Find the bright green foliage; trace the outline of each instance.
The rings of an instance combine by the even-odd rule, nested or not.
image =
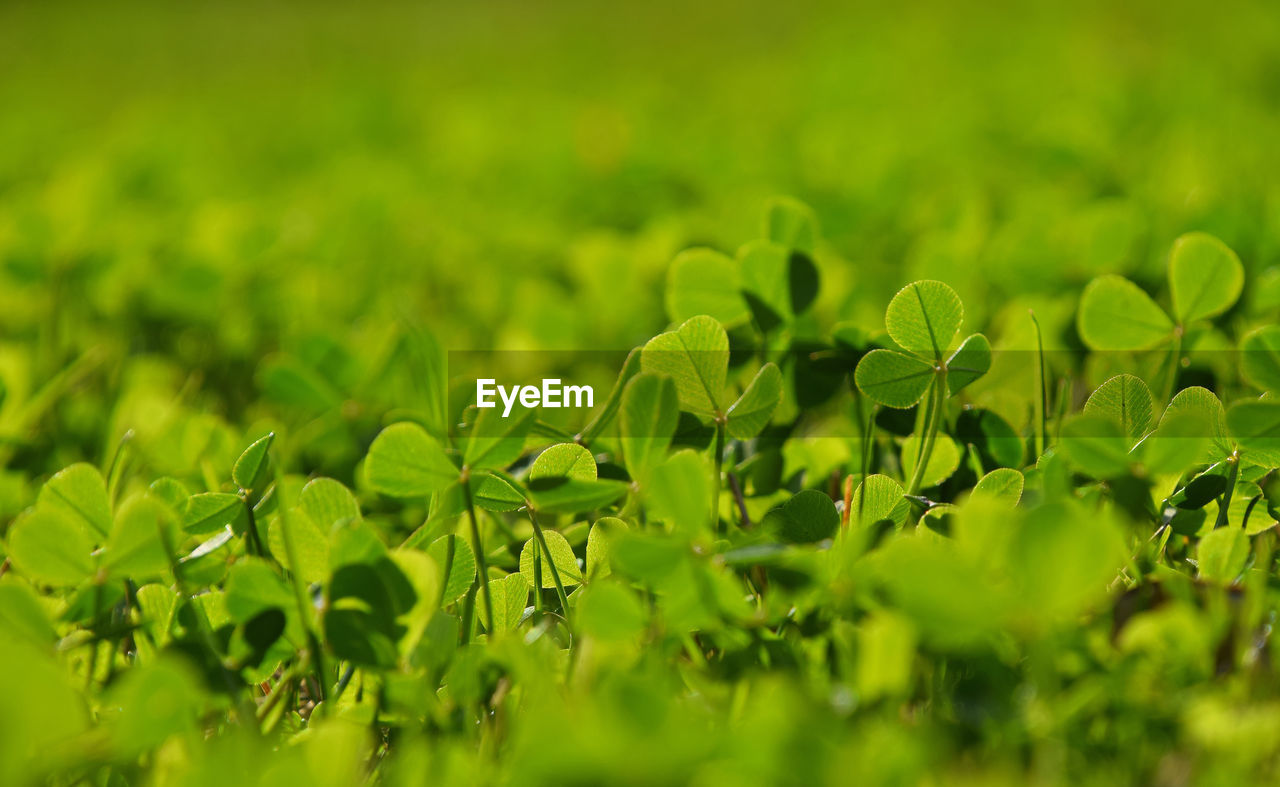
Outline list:
[[[469,5],[256,11],[112,6],[111,24],[29,3],[0,11],[0,278],[0,784],[1268,784],[1280,779],[1277,521],[1280,516],[1280,287],[1271,191],[1276,23],[1272,8],[1245,2],[1215,8],[1093,6],[1078,14],[1009,7],[984,16],[937,2],[924,9],[684,7],[674,16],[646,8],[543,7],[512,17]],[[508,385],[552,377],[595,385],[595,408],[477,408],[472,366]],[[1143,31],[1141,56],[1111,44],[1127,29]],[[778,182],[813,202],[763,197]]]
[[[1138,286],[1120,276],[1109,275],[1096,278],[1086,287],[1082,296],[1078,320],[1078,330],[1083,341],[1092,348],[1099,350],[1140,350],[1153,348],[1166,342],[1172,335],[1174,324],[1160,307]]]
[[[903,349],[940,362],[958,331],[963,318],[963,308],[959,296],[948,286],[938,281],[924,281],[911,284],[899,291],[890,302],[886,312],[885,324],[890,337]]]
[[[268,451],[275,436],[274,433],[269,433],[248,446],[236,461],[232,471],[232,479],[243,491],[261,491],[269,476],[269,458]]]
[[[1235,439],[1245,460],[1266,468],[1280,467],[1280,400],[1237,401],[1227,410],[1226,419],[1228,434]]]
[[[586,481],[594,481],[597,477],[597,468],[595,460],[587,449],[578,444],[566,443],[551,446],[541,453],[530,468],[528,476],[530,480],[556,478],[567,478]]]
[[[972,495],[976,498],[984,498],[1003,503],[1011,507],[1017,505],[1021,498],[1025,485],[1025,478],[1020,471],[1009,468],[997,468],[981,478],[974,487]]]
[[[400,423],[391,426],[381,432],[370,447],[365,464],[365,470],[369,485],[381,493],[398,497],[422,496],[442,490],[457,480],[458,472],[436,439],[419,426],[411,423]]]
[[[959,448],[953,439],[946,435],[940,435],[937,440],[922,473],[922,486],[935,486],[948,478],[958,469],[961,459],[961,454]],[[914,472],[922,446],[920,438],[913,435],[902,442],[901,458],[904,475],[910,477]]]
[[[628,472],[635,479],[644,479],[650,470],[663,459],[677,427],[679,414],[679,402],[675,386],[670,377],[653,373],[641,373],[628,382],[622,396],[620,423],[621,447]]]
[[[869,476],[859,485],[852,498],[852,521],[862,527],[866,527],[881,521],[888,521],[900,525],[908,513],[907,501],[903,498],[903,489],[897,482],[886,476],[877,474]]]
[[[1240,261],[1234,252],[1218,239],[1200,231],[1180,236],[1174,243],[1169,262],[1169,279],[1174,315],[1180,324],[1185,324],[1217,316],[1232,306],[1240,296],[1244,282],[1244,271]]]
[[[1204,462],[1209,463],[1228,457],[1233,450],[1233,443],[1228,436],[1225,409],[1220,399],[1212,392],[1202,387],[1195,386],[1183,389],[1171,400],[1161,420],[1162,425],[1168,419],[1178,414],[1191,417],[1206,425],[1201,432],[1210,438],[1211,442],[1206,450]]]
[[[663,333],[647,342],[640,359],[643,371],[667,375],[674,381],[681,406],[693,412],[713,415],[720,412],[723,403],[729,355],[728,337],[720,323],[710,317],[700,316],[689,319],[674,331]]]
[[[49,479],[40,490],[38,504],[41,509],[56,513],[95,537],[107,535],[111,529],[112,520],[111,505],[107,495],[105,482],[96,468],[86,464],[75,464],[59,472]]]
[[[725,324],[732,324],[746,319],[749,313],[740,291],[738,266],[733,259],[711,249],[691,249],[681,253],[672,261],[668,276],[666,308],[672,321],[682,322],[698,315],[708,315]]]
[[[612,572],[611,564],[612,542],[628,528],[627,522],[617,517],[603,517],[590,527],[585,553],[586,579],[590,581],[607,575]]]
[[[1212,531],[1202,538],[1197,549],[1198,575],[1206,580],[1229,583],[1235,579],[1244,568],[1250,549],[1250,540],[1244,531],[1233,527],[1228,527]]]
[[[523,452],[526,437],[533,425],[534,411],[520,407],[515,408],[509,417],[504,417],[498,407],[477,409],[477,414],[469,427],[462,451],[464,465],[473,470],[505,467],[517,459]]]
[[[627,492],[626,484],[616,480],[585,480],[568,477],[546,477],[529,482],[530,497],[537,510],[553,513],[581,513],[602,508],[616,501]]]
[[[907,408],[919,402],[931,385],[935,373],[933,365],[923,359],[884,349],[870,351],[858,365],[855,379],[858,389],[875,401],[890,407]]]
[[[39,509],[23,515],[9,527],[7,542],[7,551],[17,570],[37,583],[67,587],[77,586],[94,572],[94,562],[91,557],[93,542],[83,527],[52,510]]]
[[[128,577],[136,581],[142,581],[163,573],[169,566],[168,545],[175,542],[176,517],[168,506],[146,493],[129,498],[121,505],[104,548],[104,564],[112,576],[119,578]]]
[[[526,503],[525,496],[508,481],[499,475],[485,475],[477,485],[474,479],[470,482],[477,487],[474,491],[476,506],[488,511],[504,512],[517,510]]]
[[[1084,413],[1101,415],[1118,423],[1123,434],[1135,442],[1143,437],[1153,427],[1153,397],[1147,385],[1140,379],[1132,375],[1122,374],[1108,380],[1090,395],[1083,408]]]
[[[327,532],[335,525],[361,521],[362,515],[358,502],[353,494],[343,484],[331,478],[317,478],[308,482],[302,489],[299,495],[298,508],[323,530]]]
[[[517,572],[498,579],[489,580],[490,591],[493,599],[495,632],[509,631],[517,627],[525,611],[530,587],[523,573]]]
[[[443,579],[441,594],[441,603],[450,603],[462,597],[472,584],[476,576],[476,562],[474,553],[466,539],[450,534],[433,541],[426,552],[435,562]]]
[[[817,220],[812,210],[806,205],[792,198],[779,197],[772,200],[766,212],[765,235],[772,242],[811,255],[815,250],[818,235]]]
[[[241,532],[244,528],[242,522],[245,517],[245,503],[239,496],[228,493],[211,492],[195,494],[185,499],[182,527],[185,531],[194,535],[207,535],[218,532],[231,525]]]
[[[1091,349],[1107,351],[1140,351],[1160,347],[1174,340],[1181,342],[1184,331],[1194,323],[1216,317],[1232,307],[1239,298],[1243,285],[1243,267],[1234,252],[1219,240],[1205,233],[1195,232],[1181,236],[1174,242],[1167,271],[1173,308],[1173,319],[1140,287],[1119,275],[1103,275],[1090,282],[1082,295],[1076,324],[1081,338]]]
[[[603,582],[593,585],[585,591],[578,608],[579,621],[585,633],[604,641],[619,641],[631,639],[643,631],[646,621],[645,613],[640,601],[632,591],[622,585],[611,582]]]
[[[691,451],[682,451],[673,455],[653,471],[645,492],[647,502],[654,516],[665,521],[678,530],[688,533],[700,531],[708,522],[711,515],[707,503],[710,487],[709,477],[710,471],[703,459]]]
[[[581,583],[582,576],[572,548],[561,533],[552,531],[545,534],[548,554],[541,554],[541,588],[555,587],[552,571],[552,563],[558,572],[562,583],[567,586]],[[520,552],[519,569],[530,587],[539,587],[535,574],[535,561],[536,539],[529,539]]]

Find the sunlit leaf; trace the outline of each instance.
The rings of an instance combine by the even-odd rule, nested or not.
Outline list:
[[[642,371],[665,374],[673,380],[682,407],[694,412],[712,414],[719,412],[723,401],[729,354],[728,337],[720,323],[708,316],[699,316],[687,320],[676,330],[658,335],[645,344],[641,357]]]
[[[1180,323],[1185,324],[1197,320],[1211,318],[1229,309],[1238,299],[1244,285],[1244,270],[1236,254],[1217,238],[1202,232],[1193,232],[1181,236],[1175,242],[1171,253],[1168,273],[1174,314]]]
[[[942,282],[932,281],[918,281],[906,286],[893,297],[886,311],[885,324],[890,337],[902,348],[929,359],[942,361],[963,320],[963,307],[959,297],[952,288]]]
[[[1164,344],[1171,339],[1174,325],[1168,316],[1141,288],[1120,276],[1104,275],[1091,281],[1082,295],[1077,324],[1081,339],[1092,349],[1106,351],[1139,350],[1150,349]]]

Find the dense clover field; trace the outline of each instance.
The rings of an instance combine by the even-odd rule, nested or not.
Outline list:
[[[1280,480],[1280,153],[1280,17],[1267,4],[1227,3],[1213,9],[1157,3],[974,13],[930,2],[890,10],[756,7],[530,8],[499,3],[452,10],[245,7],[100,9],[12,4],[0,14],[0,334],[0,784],[1111,784],[1272,783],[1280,777],[1280,654],[1274,646]],[[494,349],[500,383],[599,380],[591,410],[474,407],[475,375]]]

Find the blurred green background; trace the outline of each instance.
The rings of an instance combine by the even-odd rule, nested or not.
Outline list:
[[[956,3],[911,1],[891,4],[778,3],[146,4],[11,3],[0,6],[0,420],[3,514],[29,502],[28,480],[79,458],[103,462],[129,427],[155,472],[188,472],[214,444],[228,457],[244,430],[285,421],[295,437],[281,447],[301,468],[346,476],[386,412],[407,405],[406,336],[426,334],[448,349],[628,349],[662,329],[665,266],[678,250],[699,243],[730,250],[756,234],[767,198],[788,193],[812,205],[823,224],[821,323],[852,319],[874,329],[890,293],[916,277],[945,279],[964,296],[971,329],[987,327],[1013,296],[1055,302],[1060,325],[1068,325],[1080,285],[1103,270],[1159,285],[1169,242],[1187,229],[1208,229],[1237,250],[1253,276],[1280,255],[1280,70],[1280,15],[1274,3]]]

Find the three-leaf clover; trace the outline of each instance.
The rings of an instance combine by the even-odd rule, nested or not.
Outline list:
[[[916,448],[907,494],[914,495],[924,482],[948,398],[987,372],[991,363],[990,344],[982,334],[971,334],[952,351],[951,346],[963,320],[963,306],[958,295],[948,285],[935,281],[919,281],[908,285],[896,294],[887,308],[885,322],[888,335],[901,350],[875,349],[860,359],[854,375],[857,388],[875,402],[889,407],[905,409],[916,405],[930,391],[924,438]]]

